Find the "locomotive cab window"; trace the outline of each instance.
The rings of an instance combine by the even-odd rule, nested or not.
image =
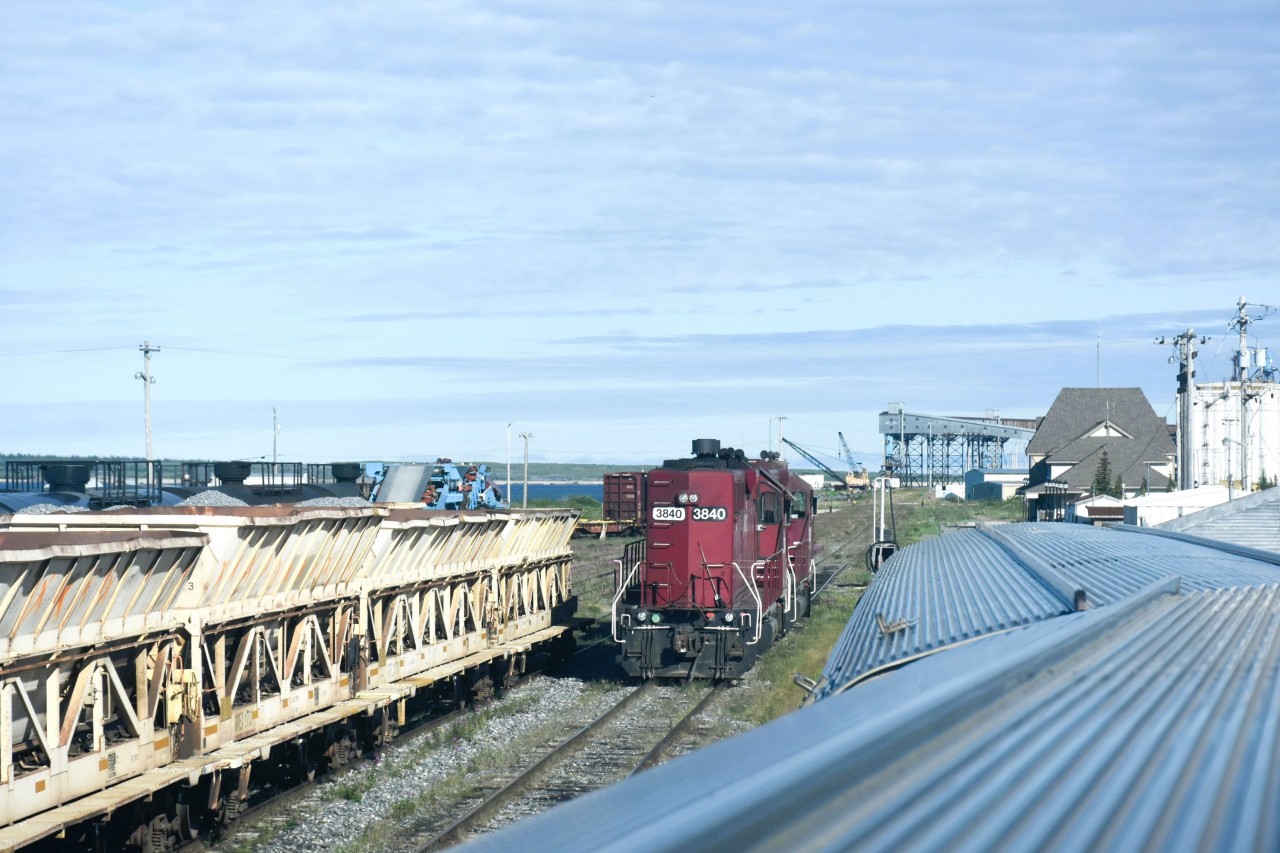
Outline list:
[[[807,502],[803,494],[798,493],[791,495],[790,506],[790,514],[793,519],[803,518],[807,512]]]
[[[780,519],[780,504],[779,495],[771,492],[766,492],[760,496],[759,511],[759,523],[764,524],[778,524]]]

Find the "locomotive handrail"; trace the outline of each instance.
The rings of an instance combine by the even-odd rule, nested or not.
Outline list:
[[[811,558],[809,562],[808,573],[806,579],[809,582],[811,591],[814,585],[814,581],[816,577],[816,562]],[[798,542],[788,546],[788,552],[793,551],[799,548],[801,543]],[[789,561],[794,561],[794,555],[789,553],[788,556]]]
[[[733,565],[738,574],[743,580],[756,602],[755,636],[747,645],[753,645],[760,641],[761,636],[763,613],[763,605],[754,580],[754,575],[757,568],[764,565],[764,561],[758,561],[751,565],[751,576],[749,580],[735,560]]]
[[[631,578],[635,576],[640,566],[637,561],[623,582],[619,584],[611,605],[611,636],[616,643],[625,643],[624,639],[620,638],[617,633],[618,619],[618,603],[630,585]],[[622,575],[623,562],[615,558],[612,562],[618,564],[618,578]]]
[[[784,585],[784,613],[792,613],[794,619],[797,612],[797,603],[798,599],[796,594],[797,580],[793,565],[788,564],[786,571],[786,582]]]

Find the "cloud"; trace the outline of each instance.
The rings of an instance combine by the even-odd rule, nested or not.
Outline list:
[[[1096,374],[1096,317],[1103,316],[1104,368],[1163,388],[1165,366],[1138,338],[1224,324],[1211,303],[1271,292],[1280,258],[1276,197],[1280,24],[1268,2],[1103,4],[909,3],[818,4],[602,3],[562,0],[356,4],[104,4],[76,1],[6,10],[0,40],[6,73],[0,76],[0,271],[18,313],[9,342],[14,351],[72,349],[71,342],[150,338],[228,352],[310,353],[323,357],[256,373],[244,355],[175,353],[167,361],[193,397],[324,395],[336,384],[355,398],[400,399],[407,381],[422,395],[476,387],[531,408],[574,387],[591,388],[584,414],[633,403],[663,410],[662,387],[681,405],[765,406],[738,390],[753,382],[783,400],[798,386],[815,405],[877,408],[886,394],[963,405],[964,395],[1037,401],[1056,385],[1085,383]],[[135,396],[130,371],[83,370],[55,359],[22,378],[37,396]]]

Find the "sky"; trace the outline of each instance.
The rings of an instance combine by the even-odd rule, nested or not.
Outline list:
[[[1205,334],[1199,379],[1229,375],[1237,299],[1280,306],[1280,8],[1271,0],[1091,2],[888,0],[881,2],[589,2],[566,0],[447,2],[9,2],[0,5],[0,360],[11,378],[0,406],[0,452],[145,456],[143,342],[150,344],[152,438],[155,457],[300,461],[521,458],[526,433],[530,460],[645,465],[688,454],[690,439],[709,436],[754,453],[785,436],[820,454],[835,454],[839,431],[867,465],[881,459],[877,413],[901,401],[908,411],[944,415],[1042,416],[1063,386],[1141,386],[1159,414],[1172,419],[1176,371],[1158,335]],[[1256,344],[1280,343],[1280,315],[1252,324]]]

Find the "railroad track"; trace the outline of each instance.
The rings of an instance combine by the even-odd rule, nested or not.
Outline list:
[[[720,694],[722,686],[701,685],[681,687],[645,682],[592,721],[564,740],[523,771],[499,787],[486,791],[467,813],[418,849],[420,853],[445,849],[474,834],[491,831],[526,816],[536,814],[556,804],[607,785],[659,762],[696,716]]]
[[[264,833],[269,837],[272,831],[271,822],[313,794],[316,783],[337,780],[349,773],[381,760],[382,747],[377,752],[361,756],[349,765],[333,769],[311,780],[300,781],[292,787],[280,789],[273,788],[253,789],[249,801],[242,806],[233,823],[219,827],[215,831],[180,843],[176,849],[180,851],[236,850],[254,847]],[[430,716],[413,719],[404,727],[399,729],[383,747],[402,742],[448,725],[477,711],[478,707],[459,707]],[[547,675],[544,669],[531,670],[512,680],[505,690],[510,691]],[[602,643],[597,641],[578,648],[574,656],[588,654]]]
[[[249,802],[242,806],[233,823],[218,827],[216,831],[180,842],[175,849],[195,853],[228,846],[234,849],[250,846],[257,841],[275,815],[282,813],[311,795],[317,783],[337,779],[367,762],[379,760],[374,755],[357,759],[350,765],[330,770],[314,779],[302,781],[290,788],[253,791]],[[415,721],[403,728],[389,741],[388,745],[413,736],[418,736],[452,723],[474,710],[466,708],[456,708],[423,720]],[[512,684],[512,688],[543,675],[541,670],[524,675]]]

